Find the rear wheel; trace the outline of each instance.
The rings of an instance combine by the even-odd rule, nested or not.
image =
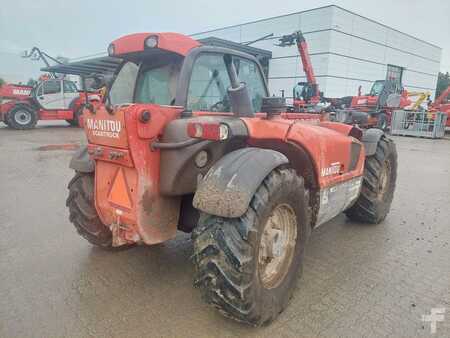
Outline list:
[[[14,129],[24,130],[25,129],[30,129],[34,128],[37,122],[37,114],[35,110],[25,105],[19,105],[12,108],[7,114],[6,118],[8,126]]]
[[[309,223],[307,214],[305,192],[302,178],[297,176],[294,170],[287,168],[279,168],[272,171],[265,179],[253,197],[249,207],[245,214],[238,218],[226,218],[202,213],[199,222],[193,233],[194,245],[193,259],[196,267],[195,285],[199,287],[205,301],[217,308],[224,315],[236,320],[257,326],[269,323],[283,311],[292,296],[295,285],[301,271],[304,248],[309,233],[308,229]]]
[[[69,193],[66,204],[69,209],[69,218],[79,234],[93,244],[105,248],[112,248],[112,234],[109,228],[102,223],[95,208],[94,201],[94,173],[79,173],[78,171],[68,185]]]
[[[377,146],[376,153],[372,156],[366,158],[364,174],[360,196],[352,207],[344,212],[352,220],[368,223],[377,224],[383,221],[386,217],[390,209],[395,189],[397,172],[397,153],[394,142],[383,135]]]

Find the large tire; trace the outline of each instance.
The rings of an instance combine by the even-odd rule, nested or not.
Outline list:
[[[21,130],[31,129],[35,127],[37,122],[37,117],[38,119],[37,113],[32,107],[25,105],[22,104],[14,106],[6,115],[7,125],[11,128]]]
[[[360,196],[352,207],[344,212],[350,219],[364,223],[379,224],[385,219],[390,209],[394,194],[396,184],[397,170],[397,153],[395,145],[393,141],[385,136],[382,136],[377,146],[376,153],[372,156],[366,157],[365,164],[364,174]]]
[[[69,218],[79,234],[91,243],[97,246],[108,249],[112,249],[112,234],[109,228],[102,223],[95,208],[94,201],[94,174],[81,173],[77,172],[73,178],[69,183],[68,187],[69,191],[69,195],[66,202],[66,205],[69,209]]]
[[[75,107],[75,103],[76,99],[74,99],[69,106],[70,109],[73,110],[73,119],[67,119],[66,122],[67,122],[71,125],[69,126],[78,127],[80,126],[80,116],[82,115],[83,111],[84,105],[82,105],[76,109]]]
[[[292,296],[296,282],[301,272],[304,248],[310,231],[310,224],[303,179],[295,174],[294,170],[287,168],[277,168],[268,175],[255,193],[245,214],[238,218],[227,218],[201,213],[198,226],[193,230],[194,250],[193,260],[196,268],[195,285],[199,288],[204,300],[218,309],[224,315],[241,322],[256,326],[268,324],[284,310]],[[296,233],[295,240],[291,230],[290,235],[273,237],[277,244],[280,238],[291,239],[283,243],[291,243],[283,249],[278,246],[278,253],[285,253],[284,259],[280,260],[278,272],[271,276],[269,266],[276,261],[274,244],[269,251],[267,246],[268,230],[273,228],[272,224],[284,224]],[[274,215],[284,218],[285,222],[272,223]],[[270,251],[273,257],[266,255]]]

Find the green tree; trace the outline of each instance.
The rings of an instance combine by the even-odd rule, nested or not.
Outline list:
[[[1,78],[0,79],[0,88],[4,83],[5,85],[5,81]]]
[[[436,93],[435,97],[437,98],[442,92],[450,86],[450,73],[448,72],[445,73],[439,72],[438,77],[437,85],[436,89]]]

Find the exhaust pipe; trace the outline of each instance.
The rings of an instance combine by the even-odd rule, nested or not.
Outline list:
[[[247,86],[245,83],[239,81],[234,62],[231,55],[225,55],[224,58],[228,74],[230,78],[231,86],[228,90],[228,93],[231,105],[232,110],[235,116],[240,117],[254,117],[254,112]]]

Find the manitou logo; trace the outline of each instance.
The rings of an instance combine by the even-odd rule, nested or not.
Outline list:
[[[86,126],[92,133],[95,136],[107,137],[112,138],[119,138],[119,134],[122,128],[120,121],[111,120],[95,119],[88,118],[86,122]]]
[[[22,95],[26,96],[30,95],[31,90],[25,89],[13,89],[12,91],[13,95]]]
[[[334,162],[336,163],[332,163],[329,167],[323,168],[322,167],[321,174],[322,177],[331,175],[338,174],[340,170],[340,162]]]

